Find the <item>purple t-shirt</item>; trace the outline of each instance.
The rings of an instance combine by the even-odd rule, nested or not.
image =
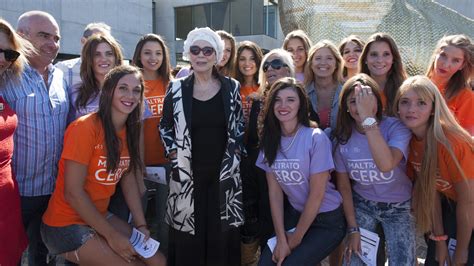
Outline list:
[[[398,148],[403,154],[403,158],[397,166],[390,172],[381,172],[377,167],[373,159],[366,136],[360,133],[354,128],[352,130],[352,135],[346,144],[337,146],[334,156],[334,160],[337,172],[348,173],[349,177],[353,180],[353,190],[361,196],[366,199],[378,202],[402,202],[411,199],[412,183],[405,173],[411,133],[398,119],[391,117],[385,117],[381,122],[379,126],[382,135],[389,147]]]
[[[90,113],[98,111],[99,107],[100,96],[100,92],[89,99],[85,107],[82,107],[76,108],[76,101],[79,95],[80,86],[82,86],[82,83],[78,83],[71,87],[69,89],[68,93],[70,102],[70,106],[67,121],[68,125],[79,117],[86,115]]]
[[[265,161],[264,154],[260,151],[256,164],[260,168],[267,172],[273,172],[282,189],[287,196],[290,203],[298,212],[303,212],[310,190],[309,180],[312,174],[316,174],[326,171],[330,171],[334,169],[333,160],[331,154],[331,143],[325,133],[318,128],[315,129],[301,126],[293,142],[293,137],[281,137],[281,150],[277,152],[276,160],[270,168]],[[331,211],[339,207],[342,202],[342,198],[332,182],[328,182],[326,186],[324,197],[319,208],[319,212],[326,212]],[[282,151],[288,148],[288,150]]]
[[[302,72],[299,72],[295,73],[295,76],[296,80],[302,83],[304,82],[304,73]]]

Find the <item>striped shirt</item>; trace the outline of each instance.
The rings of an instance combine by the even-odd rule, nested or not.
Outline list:
[[[65,90],[70,91],[71,90],[73,86],[78,86],[82,81],[80,75],[80,67],[82,62],[81,57],[76,58],[62,61],[55,64],[55,67],[61,70],[64,74]]]
[[[50,195],[53,191],[58,167],[58,163],[61,154],[66,123],[69,106],[67,93],[64,88],[63,72],[50,65],[48,72],[48,88],[44,82],[42,76],[30,66],[26,66],[19,83],[10,82],[0,93],[16,113],[18,118],[18,126],[14,136],[14,151],[12,161],[13,170],[19,185],[20,195],[29,197],[33,196]]]

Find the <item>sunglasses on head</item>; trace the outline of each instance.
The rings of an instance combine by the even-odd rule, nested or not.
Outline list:
[[[198,46],[191,46],[190,49],[190,53],[196,56],[202,51],[203,55],[205,56],[209,56],[213,54],[214,53],[214,49],[213,47],[209,47],[207,46],[202,48]]]
[[[20,55],[20,53],[14,50],[8,49],[0,49],[0,53],[4,53],[5,60],[10,62],[14,62]]]
[[[288,67],[288,65],[284,63],[281,59],[275,59],[269,62],[268,61],[263,64],[263,71],[266,72],[267,72],[269,67],[270,65],[273,69],[278,70],[283,67]]]

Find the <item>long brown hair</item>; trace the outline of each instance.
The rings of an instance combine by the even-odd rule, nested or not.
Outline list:
[[[465,35],[451,35],[443,37],[439,40],[435,49],[431,57],[428,69],[426,75],[431,78],[433,78],[434,72],[434,67],[436,59],[440,51],[444,48],[448,46],[453,46],[457,48],[462,50],[464,55],[464,63],[463,67],[454,74],[449,80],[445,91],[445,95],[447,99],[449,99],[454,96],[460,91],[465,88],[469,86],[468,82],[474,70],[474,43]]]
[[[355,122],[354,118],[349,114],[348,103],[349,95],[354,92],[357,84],[365,85],[370,87],[372,91],[374,96],[376,97],[377,105],[376,119],[380,122],[383,118],[383,113],[381,96],[379,88],[377,83],[369,76],[366,74],[360,73],[346,81],[339,96],[339,103],[336,127],[331,136],[334,140],[335,138],[337,144],[346,144],[352,134],[352,128]]]
[[[157,42],[162,47],[163,57],[161,65],[157,71],[158,76],[163,80],[164,84],[168,84],[171,79],[171,68],[169,50],[165,42],[161,36],[151,33],[150,34],[146,34],[141,37],[138,42],[135,49],[131,64],[136,66],[142,69],[143,67],[140,56],[144,45],[148,42]]]
[[[393,58],[393,62],[392,66],[387,74],[387,80],[384,88],[381,88],[387,100],[387,104],[385,112],[389,116],[395,116],[395,113],[393,109],[393,103],[398,89],[403,82],[407,77],[406,71],[404,69],[403,64],[399,50],[393,38],[389,34],[385,33],[375,33],[369,37],[360,57],[359,62],[359,72],[364,74],[370,75],[370,72],[366,63],[367,61],[368,54],[373,43],[378,42],[383,42],[387,43],[390,48]]]
[[[219,73],[224,76],[230,76],[234,71],[233,69],[235,64],[236,46],[236,42],[234,37],[229,33],[223,30],[219,30],[215,32],[220,36],[222,40],[228,40],[231,44],[231,53],[228,62],[223,66],[218,68]],[[222,48],[225,49],[225,46]]]
[[[298,29],[291,32],[287,34],[283,42],[282,49],[289,51],[288,50],[288,44],[290,40],[295,39],[299,39],[303,44],[305,51],[306,60],[303,66],[303,71],[308,61],[308,55],[309,51],[312,46],[312,43],[310,39],[306,33],[302,30]]]
[[[280,149],[281,131],[280,122],[274,113],[274,106],[276,101],[276,97],[279,91],[283,89],[290,88],[294,90],[298,95],[300,103],[299,109],[297,115],[298,123],[304,125],[302,126],[310,127],[309,112],[309,101],[305,90],[302,84],[290,77],[286,77],[278,80],[271,86],[267,100],[265,101],[265,105],[263,111],[264,116],[263,127],[261,135],[261,148],[265,154],[266,162],[271,166],[274,162],[276,158],[278,150]]]
[[[438,165],[438,143],[445,147],[450,155],[452,160],[465,180],[466,178],[464,172],[460,165],[458,158],[454,155],[451,139],[457,139],[459,142],[466,143],[471,147],[471,151],[474,151],[474,142],[469,133],[459,125],[436,86],[425,76],[418,75],[407,79],[401,86],[395,98],[394,107],[398,110],[401,97],[410,90],[414,92],[427,103],[432,103],[432,115],[430,116],[426,132],[425,145],[420,174],[416,179],[414,187],[414,199],[415,215],[418,229],[422,232],[426,232],[432,229],[433,222],[434,202],[436,191],[436,180]]]
[[[115,57],[115,66],[122,65],[123,56],[120,45],[112,36],[108,35],[97,35],[99,34],[89,37],[83,47],[81,55],[82,61],[80,68],[80,74],[82,82],[79,88],[79,92],[75,104],[77,108],[81,107],[85,107],[90,98],[96,96],[100,91],[99,84],[95,76],[93,69],[94,59],[95,53],[97,48],[100,43],[106,43],[111,47]]]
[[[356,44],[363,50],[364,46],[365,48],[365,43],[362,39],[362,38],[356,35],[349,35],[349,36],[343,39],[340,43],[338,48],[340,54],[343,58],[345,46],[349,43],[352,42]],[[348,74],[347,67],[343,66],[345,65],[343,63],[342,72],[342,77],[345,78],[346,78]]]
[[[139,69],[133,66],[122,65],[114,68],[105,76],[104,84],[102,90],[100,100],[98,115],[101,121],[103,128],[105,137],[105,141],[107,149],[107,171],[112,172],[117,169],[120,159],[120,152],[123,148],[119,138],[116,133],[116,130],[112,122],[112,104],[113,98],[117,85],[121,78],[129,74],[135,75],[136,78],[140,80],[141,93],[139,102],[137,106],[129,115],[125,123],[127,144],[130,160],[130,165],[126,172],[127,173],[132,172],[136,173],[141,172],[143,168],[143,164],[141,160],[139,149],[139,143],[141,127],[141,119],[143,110],[144,92],[144,83],[142,75]]]
[[[263,55],[261,48],[256,44],[254,42],[248,41],[242,41],[244,42],[240,42],[237,51],[235,63],[234,68],[234,72],[233,77],[242,84],[243,84],[245,80],[243,75],[239,67],[239,58],[241,54],[244,50],[248,50],[252,52],[256,66],[257,70],[253,77],[253,81],[257,84],[258,84],[259,67],[262,61]]]

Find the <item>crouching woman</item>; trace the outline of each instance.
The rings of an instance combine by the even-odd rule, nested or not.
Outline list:
[[[329,182],[330,172],[334,167],[331,152],[331,142],[320,129],[310,127],[310,121],[308,115],[309,106],[305,90],[294,78],[284,78],[277,81],[270,90],[264,111],[264,124],[262,133],[261,150],[256,164],[265,171],[268,184],[271,213],[277,240],[273,255],[268,247],[263,251],[259,265],[310,265],[314,265],[322,260],[336,248],[345,236],[346,225],[341,205],[342,197],[335,189],[333,183]],[[284,204],[284,193],[288,198],[289,204]],[[292,228],[296,229],[292,232],[285,231]]]
[[[144,89],[142,76],[137,68],[129,66],[120,66],[113,69],[106,75],[103,87],[98,111],[79,118],[70,125],[66,131],[64,141],[64,148],[60,161],[56,187],[43,218],[41,229],[42,237],[50,253],[54,255],[59,255],[74,263],[88,265],[166,265],[164,256],[158,252],[148,259],[139,257],[129,241],[132,229],[128,224],[107,211],[109,201],[119,181],[127,204],[134,218],[135,227],[144,234],[146,238],[150,236],[141,206],[140,197],[135,176],[142,168],[139,152],[139,139]]]

